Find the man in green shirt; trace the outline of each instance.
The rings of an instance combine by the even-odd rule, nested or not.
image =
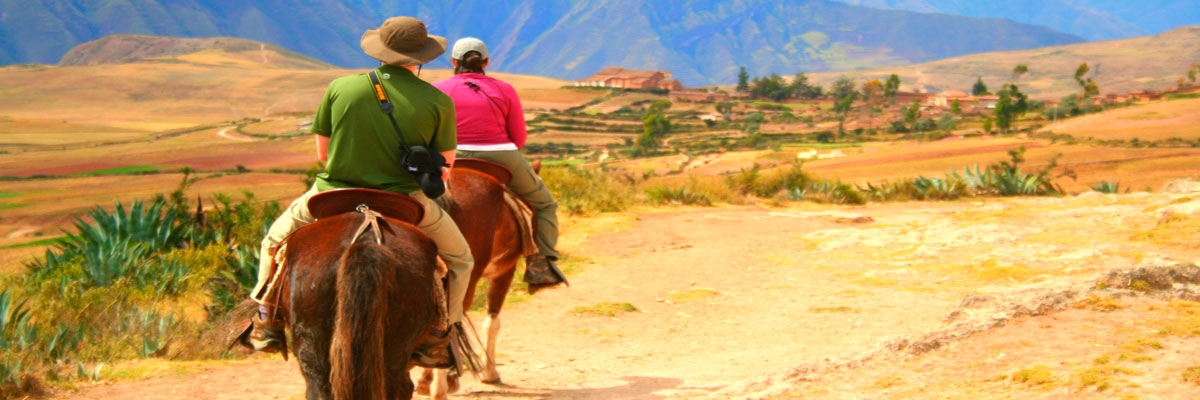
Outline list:
[[[357,74],[336,79],[329,86],[313,122],[318,157],[326,163],[326,172],[321,173],[311,189],[293,202],[273,224],[262,243],[258,285],[251,295],[261,304],[262,287],[268,279],[271,263],[270,249],[296,230],[314,220],[307,207],[308,199],[317,192],[341,188],[367,188],[407,193],[425,207],[424,219],[417,226],[436,243],[440,257],[446,262],[449,272],[448,319],[451,324],[459,322],[463,314],[462,306],[473,262],[467,242],[449,215],[439,206],[423,194],[414,176],[401,163],[401,141],[387,116],[382,113],[367,74]],[[362,48],[369,55],[381,61],[377,74],[395,108],[392,113],[408,145],[424,145],[442,154],[450,165],[454,162],[457,144],[455,107],[449,96],[414,75],[415,67],[436,59],[446,50],[446,38],[429,35],[422,21],[409,17],[396,17],[386,20],[380,28],[366,31],[362,38]],[[248,342],[258,351],[277,351],[281,349],[283,329],[281,322],[266,320],[266,310],[261,307]]]

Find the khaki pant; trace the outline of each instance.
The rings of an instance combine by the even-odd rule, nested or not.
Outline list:
[[[448,318],[451,323],[459,322],[463,314],[463,303],[474,262],[467,243],[456,224],[444,210],[419,191],[408,194],[424,206],[424,217],[416,226],[436,243],[439,255],[446,263],[448,268],[449,290]],[[278,219],[271,226],[267,236],[263,239],[260,251],[260,264],[258,274],[258,282],[252,294],[258,292],[267,281],[271,265],[270,249],[299,228],[315,221],[307,207],[308,199],[318,192],[313,188],[292,202]]]
[[[483,151],[469,151],[459,150],[456,155],[460,158],[476,158],[498,163],[509,169],[513,176],[509,186],[516,194],[528,200],[535,209],[537,216],[537,234],[535,240],[539,251],[539,255],[558,258],[559,254],[556,249],[558,234],[558,222],[556,214],[557,206],[548,188],[519,150]]]

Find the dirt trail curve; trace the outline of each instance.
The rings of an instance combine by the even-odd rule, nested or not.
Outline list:
[[[230,131],[237,129],[237,126],[231,126],[222,129],[217,132],[217,136],[227,139],[236,141],[249,142],[256,141],[256,139],[235,132],[231,133]]]
[[[907,236],[885,230],[937,221],[960,220],[963,210],[1022,207],[1002,204],[934,203],[929,204],[874,205],[851,209],[831,209],[808,205],[784,209],[727,207],[605,216],[567,225],[568,252],[584,259],[569,288],[549,291],[523,302],[505,308],[498,355],[504,385],[488,386],[467,379],[459,398],[492,399],[655,399],[705,397],[725,387],[766,377],[805,363],[854,357],[892,338],[936,330],[967,292],[946,279],[924,283],[947,290],[880,289],[881,275],[861,270],[863,264],[882,264],[868,249],[827,247],[857,245],[896,248],[897,243],[872,243],[853,234],[880,229],[882,241]],[[272,359],[255,359],[226,365],[218,363],[190,374],[88,387],[60,396],[71,399],[179,398],[198,399],[303,398],[303,383],[295,364]],[[928,234],[909,232],[908,237],[916,236],[912,258],[931,258],[920,252],[954,253],[957,245],[979,245],[1011,240],[997,233],[950,231],[944,244]],[[572,310],[605,302],[630,303],[640,311],[610,316],[576,315]],[[987,255],[977,247],[968,254]],[[924,242],[944,247],[924,249]],[[1034,285],[1051,283],[1039,278]],[[1034,225],[1028,219],[1016,223]]]

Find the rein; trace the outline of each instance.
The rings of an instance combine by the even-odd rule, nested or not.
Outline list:
[[[383,237],[380,230],[378,220],[383,217],[380,213],[370,209],[366,204],[359,204],[356,208],[356,210],[364,215],[364,219],[362,223],[358,228],[350,245],[353,246],[368,228],[371,228],[375,235],[377,244],[382,244]],[[349,251],[349,247],[347,247],[347,251]]]

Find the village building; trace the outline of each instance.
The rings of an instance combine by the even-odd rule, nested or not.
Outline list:
[[[908,92],[898,91],[895,95],[895,103],[903,105],[911,104],[914,100],[923,103],[927,102],[933,95],[928,93],[916,92]]]
[[[999,96],[991,95],[984,95],[974,96],[961,91],[951,90],[941,92],[936,95],[929,97],[924,104],[929,108],[938,109],[951,109],[956,101],[962,110],[972,109],[979,110],[990,109],[994,109],[999,100]]]
[[[679,81],[673,79],[670,71],[631,70],[617,67],[609,67],[588,78],[575,82],[576,87],[600,87],[611,88],[644,89],[680,90],[684,87]]]
[[[973,97],[966,93],[961,91],[951,90],[947,90],[929,98],[927,105],[932,107],[949,108],[953,104],[955,100],[958,100],[961,106],[969,104],[973,99]]]

